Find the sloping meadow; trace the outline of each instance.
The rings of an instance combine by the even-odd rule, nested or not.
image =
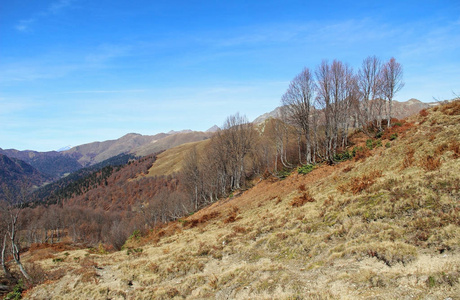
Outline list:
[[[339,299],[442,299],[459,297],[460,293],[460,145],[460,101],[426,110],[402,123],[396,124],[379,138],[353,147],[367,147],[366,155],[331,166],[321,165],[305,175],[294,172],[284,180],[269,178],[255,182],[253,188],[235,193],[229,198],[223,199],[188,217],[157,228],[147,236],[133,235],[121,251],[108,254],[97,250],[72,250],[52,254],[33,263],[45,272],[64,270],[61,275],[38,286],[27,292],[26,297],[33,299],[183,299]],[[33,260],[33,252],[23,259]]]

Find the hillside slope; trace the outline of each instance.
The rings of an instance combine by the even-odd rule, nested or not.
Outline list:
[[[42,173],[55,178],[58,178],[64,175],[64,174],[74,172],[82,167],[74,157],[56,151],[42,152],[33,151],[29,150],[21,151],[13,149],[0,149],[0,154],[6,155],[11,158],[15,158],[23,161],[32,166],[36,169]]]
[[[43,174],[30,165],[23,161],[15,158],[11,158],[5,155],[0,154],[0,197],[3,196],[3,189],[5,188],[9,189],[13,192],[18,192],[21,188],[21,184],[26,182],[30,185],[36,187],[40,186],[46,182],[50,180],[50,177]]]
[[[139,156],[143,156],[154,153],[173,148],[184,144],[196,142],[208,139],[215,133],[211,132],[199,132],[193,131],[191,132],[180,132],[149,143],[135,149],[132,152]]]
[[[148,143],[165,137],[168,135],[163,133],[151,136],[146,136],[134,133],[129,133],[118,139],[100,142],[96,142],[80,145],[72,148],[69,150],[63,152],[66,154],[77,158],[79,163],[84,166],[92,165],[103,161],[111,157],[124,153],[130,152],[134,149]]]
[[[270,178],[256,181],[254,187],[221,200],[187,218],[166,225],[141,238],[134,236],[127,242],[125,251],[105,254],[87,250],[70,251],[66,254],[48,250],[48,258],[39,260],[43,252],[31,251],[22,257],[27,261],[33,261],[43,269],[57,276],[27,292],[26,298],[33,299],[87,299],[182,299],[273,299],[457,299],[460,294],[460,163],[460,101],[439,107],[424,110],[407,121],[398,123],[378,140],[369,141],[357,135],[352,139],[363,151],[355,158],[333,166],[321,165],[307,175],[301,175],[294,172],[284,180]]]
[[[100,142],[94,142],[74,147],[62,153],[76,158],[81,165],[86,166],[92,165],[103,161],[122,153],[130,153],[139,156],[144,156],[156,153],[185,143],[193,142],[207,139],[213,134],[208,132],[173,132],[170,134],[162,133],[151,136],[149,135],[142,135],[134,133],[127,134],[119,139]]]

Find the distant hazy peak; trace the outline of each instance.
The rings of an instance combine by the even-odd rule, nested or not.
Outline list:
[[[412,98],[408,100],[407,103],[410,104],[416,104],[423,103],[419,100],[414,98]]]
[[[63,146],[65,147],[60,148],[57,150],[55,151],[60,152],[66,151],[71,149],[73,147],[70,145],[66,145],[68,146]]]
[[[189,129],[185,129],[180,131],[171,130],[168,132],[166,133],[169,135],[180,133],[188,133],[193,131]]]
[[[220,129],[217,125],[213,125],[213,126],[206,130],[206,132],[216,132],[220,130]]]

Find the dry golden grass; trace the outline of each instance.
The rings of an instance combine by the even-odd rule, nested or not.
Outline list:
[[[372,150],[366,160],[350,161],[333,166],[320,166],[308,175],[294,174],[282,181],[263,180],[237,197],[223,199],[178,222],[174,222],[156,230],[133,246],[142,249],[141,256],[127,255],[127,250],[104,255],[87,253],[82,250],[67,251],[71,254],[61,262],[53,263],[50,257],[37,262],[46,271],[65,267],[69,271],[62,278],[38,286],[26,294],[28,298],[37,299],[78,299],[297,299],[457,299],[460,293],[460,191],[458,140],[460,133],[460,116],[449,113],[455,108],[427,110],[426,115],[417,115],[396,130],[400,135],[392,141],[390,148],[382,147]],[[425,159],[430,156],[442,163],[427,171]],[[316,200],[303,202],[302,198]],[[55,252],[54,257],[63,257]]]
[[[209,140],[203,140],[205,141],[193,142],[184,144],[167,150],[158,155],[157,159],[148,172],[147,176],[164,176],[173,174],[180,171],[183,165],[182,166],[184,155],[190,151],[193,147],[197,147],[197,152],[203,151],[204,147],[209,143]]]

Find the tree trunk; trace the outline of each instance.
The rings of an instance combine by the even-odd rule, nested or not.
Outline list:
[[[10,272],[6,266],[5,256],[6,246],[6,240],[7,238],[6,233],[3,239],[3,243],[1,255],[1,260],[2,268],[6,277],[10,279],[12,276]]]
[[[391,123],[392,107],[392,101],[393,100],[389,99],[389,111],[387,121],[387,127],[389,128],[391,127]]]

